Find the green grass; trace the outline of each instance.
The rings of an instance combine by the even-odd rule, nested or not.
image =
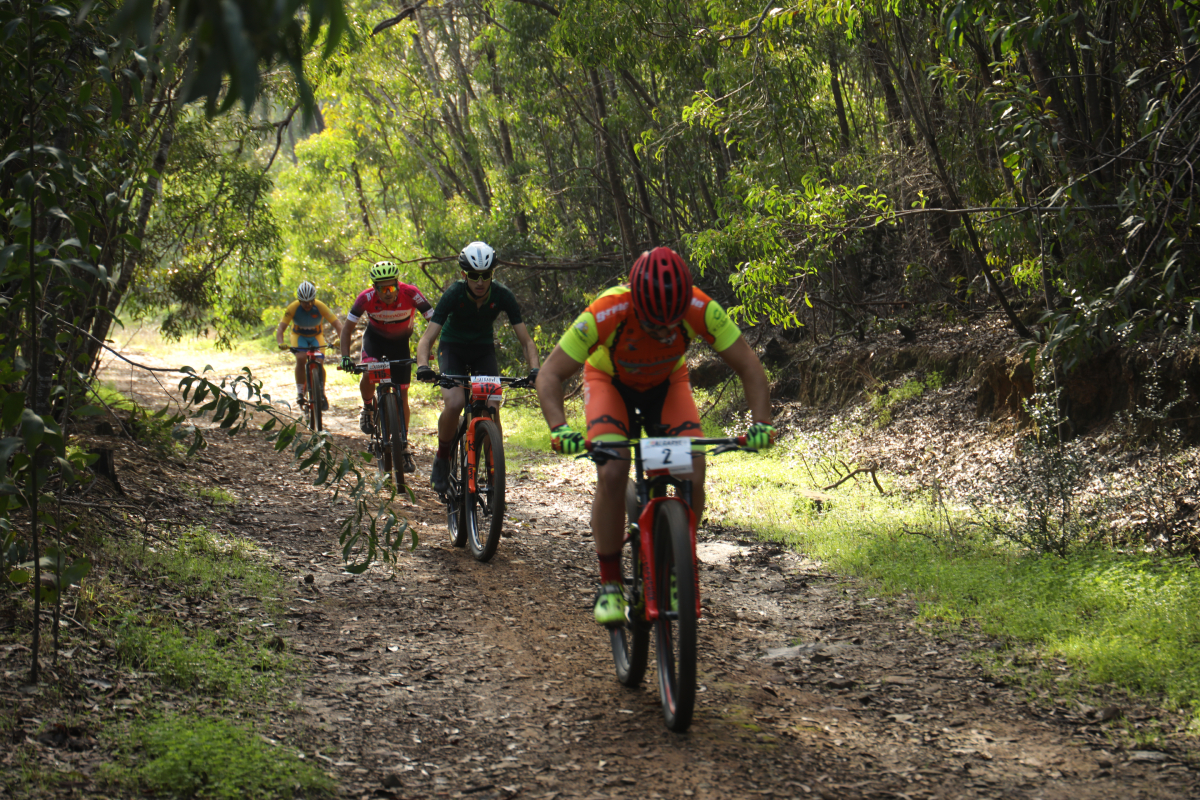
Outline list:
[[[197,498],[207,500],[215,506],[225,506],[234,505],[238,502],[238,498],[230,492],[219,487],[184,487],[185,492]]]
[[[183,715],[132,722],[118,761],[103,767],[101,773],[103,780],[134,792],[160,793],[173,797],[200,797],[215,800],[332,796],[337,786],[333,779],[292,751],[265,741],[251,727],[219,719]]]
[[[708,518],[725,525],[747,528],[788,545],[836,571],[860,576],[876,583],[882,593],[908,594],[919,600],[921,620],[952,628],[969,621],[987,634],[1005,640],[1012,648],[991,665],[999,670],[1016,660],[1061,659],[1072,673],[1057,684],[1064,690],[1108,684],[1164,703],[1168,708],[1200,708],[1200,575],[1190,562],[1091,550],[1067,558],[1034,555],[1005,543],[971,534],[965,514],[943,508],[934,509],[927,500],[896,494],[881,497],[868,477],[833,491],[834,500],[818,511],[796,492],[817,487],[823,461],[801,453],[802,447],[785,443],[765,459],[737,454],[713,459],[709,469]]]
[[[183,628],[172,616],[126,605],[113,627],[115,646],[123,663],[156,674],[164,684],[179,689],[233,697],[256,695],[276,684],[293,665],[289,656],[266,649],[266,638],[256,626],[247,633],[232,625],[222,628]],[[278,599],[284,593],[281,577],[262,560],[254,547],[239,539],[219,537],[201,526],[184,531],[176,540],[143,549],[132,542],[120,546],[114,554],[130,568],[146,573],[157,582],[167,584],[177,596],[212,602],[214,623],[235,616],[229,612],[230,595],[258,598],[264,615],[270,617],[278,611]]]
[[[184,628],[168,617],[148,615],[144,613],[128,613],[113,629],[116,650],[122,663],[137,670],[154,673],[163,685],[185,691],[241,699],[261,696],[264,691],[279,685],[285,672],[293,666],[290,657],[273,652],[265,647],[265,641],[254,635],[248,641],[236,632],[219,632],[204,628]]]
[[[142,567],[169,579],[177,590],[188,596],[201,597],[239,587],[245,593],[264,598],[279,596],[281,583],[278,574],[259,558],[255,546],[240,538],[219,536],[201,525],[185,530],[174,540],[163,546],[145,548],[128,542],[117,550],[118,556],[127,562],[139,562]]]

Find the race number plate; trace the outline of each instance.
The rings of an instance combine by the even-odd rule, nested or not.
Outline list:
[[[472,399],[476,401],[489,399],[502,396],[502,385],[499,377],[495,376],[471,376],[472,392]]]
[[[390,383],[390,362],[383,361],[381,362],[371,362],[366,365],[369,379],[373,383]]]
[[[671,474],[682,475],[691,474],[693,469],[691,446],[691,439],[686,437],[648,439],[641,439],[640,448],[644,470],[668,470]]]

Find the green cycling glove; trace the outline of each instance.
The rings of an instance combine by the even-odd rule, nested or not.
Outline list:
[[[776,437],[776,429],[772,424],[764,422],[755,422],[748,430],[746,434],[746,446],[755,449],[764,449],[769,447],[773,444]]]
[[[551,446],[554,451],[563,455],[578,455],[584,451],[584,440],[583,435],[575,431],[566,423],[551,430]]]

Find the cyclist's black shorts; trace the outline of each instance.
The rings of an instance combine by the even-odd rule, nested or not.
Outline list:
[[[447,375],[486,376],[496,376],[500,374],[494,346],[490,345],[450,343],[439,340],[438,361],[440,372]]]
[[[363,334],[362,347],[363,355],[379,361],[395,359],[410,359],[410,336],[397,339],[388,339],[376,333],[368,326]],[[405,364],[398,368],[398,374],[393,373],[392,378],[393,383],[403,386],[410,384],[411,370],[411,365]]]

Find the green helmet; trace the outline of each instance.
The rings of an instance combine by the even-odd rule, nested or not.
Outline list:
[[[400,274],[400,269],[398,265],[391,261],[380,261],[375,263],[371,269],[370,274],[372,282],[376,282],[393,279],[398,279]]]

